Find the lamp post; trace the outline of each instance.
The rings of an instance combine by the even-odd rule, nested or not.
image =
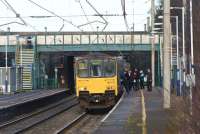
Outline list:
[[[195,80],[194,67],[194,52],[193,48],[194,50],[193,45],[193,21],[192,6],[192,0],[190,0],[190,32],[191,36],[190,34],[191,38],[191,63],[190,76],[191,76],[193,80],[193,84],[195,84]],[[190,109],[190,114],[192,114],[192,94],[193,96],[192,89],[194,87],[191,87],[195,85],[190,85],[190,106],[191,104]]]
[[[5,83],[5,91],[4,92],[5,94],[8,93],[8,56],[7,47],[9,44],[9,37],[10,31],[10,27],[8,27],[7,30],[7,42],[5,48],[5,50],[6,48],[5,53],[6,51],[5,56],[6,70]]]
[[[151,47],[152,45],[151,54],[151,65],[152,79],[152,85],[154,88],[155,84],[155,42],[154,44],[155,37],[154,33],[152,33],[151,36],[152,36],[151,41]],[[154,30],[154,24],[155,10],[155,1],[153,0],[151,0],[151,28],[152,26],[151,31],[153,32]]]
[[[97,28],[97,44],[99,44],[99,36],[98,32],[99,30],[99,26],[95,27]]]
[[[192,0],[190,0],[190,27],[191,41],[191,74],[194,75],[194,51],[193,48],[194,50],[193,45],[193,18],[192,14],[193,16],[192,11]]]
[[[164,43],[163,47],[164,51],[163,50],[164,59],[163,57],[164,64],[163,68],[164,72],[163,83],[163,90],[164,88],[163,95],[164,96],[163,103],[163,107],[167,109],[170,108],[170,87],[171,83],[170,78],[170,55],[168,50],[170,46],[170,0],[164,0]]]
[[[45,31],[45,44],[46,46],[46,41],[47,31],[47,27],[44,27]]]

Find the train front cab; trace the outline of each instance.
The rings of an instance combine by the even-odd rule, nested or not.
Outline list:
[[[76,89],[77,95],[79,99],[81,107],[87,109],[107,108],[113,106],[115,103],[116,97],[118,94],[118,84],[117,71],[116,60],[112,59],[106,60],[102,60],[94,59],[96,60],[90,59],[92,60],[79,60],[76,64]]]

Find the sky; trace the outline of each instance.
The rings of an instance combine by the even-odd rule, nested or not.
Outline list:
[[[126,19],[124,19],[122,6],[121,2],[122,0],[0,0],[0,31],[6,31],[8,26],[13,31],[33,31],[31,32],[45,31],[45,26],[47,29],[47,31],[132,31],[133,25],[134,22],[134,31],[144,31],[144,26],[147,22],[147,16],[150,16],[149,12],[150,10],[150,0],[125,0],[125,5]],[[99,14],[103,14],[103,17],[97,15]],[[21,17],[16,17],[16,14]]]

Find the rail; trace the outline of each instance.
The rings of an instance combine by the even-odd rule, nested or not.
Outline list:
[[[79,104],[76,97],[74,96],[71,97],[66,99],[53,105],[40,110],[34,113],[29,114],[21,117],[17,119],[10,121],[0,125],[0,134],[2,131],[2,133],[10,131],[12,131],[12,133],[21,133],[35,126],[36,125],[41,123],[51,118],[52,118],[57,115]],[[30,123],[27,123],[28,122]]]
[[[76,124],[88,114],[85,112],[84,112],[81,114],[69,123],[65,125],[60,129],[53,134],[61,134],[65,132],[63,131],[67,131],[66,130],[72,127]]]

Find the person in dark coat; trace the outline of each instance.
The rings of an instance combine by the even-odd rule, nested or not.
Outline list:
[[[133,78],[134,88],[136,91],[139,90],[139,76],[140,78],[139,73],[136,67],[134,71]]]
[[[143,89],[144,89],[144,74],[142,69],[140,72],[140,88]]]
[[[121,88],[125,87],[125,76],[126,72],[125,71],[121,71],[120,74],[120,85],[123,87]]]
[[[147,71],[147,89],[148,91],[152,91],[152,74],[149,68]]]
[[[126,91],[129,95],[129,93],[132,87],[132,72],[130,70],[126,72],[125,75],[125,81],[124,82]]]

